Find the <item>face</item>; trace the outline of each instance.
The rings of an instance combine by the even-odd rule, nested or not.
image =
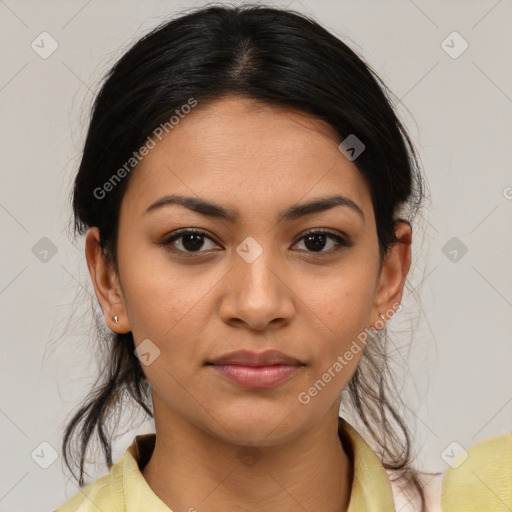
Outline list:
[[[353,343],[401,295],[401,265],[380,266],[377,234],[369,189],[359,170],[339,151],[337,138],[328,125],[298,112],[283,110],[246,99],[229,97],[207,105],[200,104],[152,149],[132,174],[121,205],[118,236],[119,302],[100,297],[111,329],[133,333],[142,366],[152,388],[156,422],[185,422],[226,441],[270,445],[290,439],[294,432],[309,428],[339,403],[339,395],[355,371],[364,351],[364,342]],[[236,364],[209,364],[240,349],[258,354],[275,349],[291,359],[278,366],[267,360],[260,369]],[[215,206],[194,207],[171,200],[171,196],[206,202]],[[339,196],[330,206],[297,209],[302,205]],[[119,324],[112,324],[110,314],[119,315]]]

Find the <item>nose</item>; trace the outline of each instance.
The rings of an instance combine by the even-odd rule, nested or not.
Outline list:
[[[291,288],[291,283],[286,282],[286,273],[283,268],[272,255],[270,249],[265,249],[256,260],[249,263],[234,252],[234,265],[227,279],[219,311],[221,319],[226,323],[232,326],[238,326],[242,324],[253,330],[261,331],[267,329],[271,323],[276,327],[288,324],[295,313],[295,305],[297,301]]]

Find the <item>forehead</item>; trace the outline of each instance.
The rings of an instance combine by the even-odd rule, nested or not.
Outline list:
[[[133,172],[123,203],[129,203],[131,208],[141,212],[161,196],[173,193],[181,193],[220,202],[237,211],[243,206],[248,214],[286,206],[291,203],[326,194],[342,193],[364,208],[371,208],[369,190],[358,168],[339,151],[337,134],[327,123],[300,112],[239,97],[228,97],[204,105],[200,103],[164,136],[144,158]]]

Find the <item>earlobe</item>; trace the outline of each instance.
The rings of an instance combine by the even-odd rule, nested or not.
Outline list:
[[[390,247],[384,258],[379,277],[377,291],[374,304],[374,309],[372,313],[372,326],[378,319],[381,324],[383,319],[380,315],[384,316],[386,322],[392,317],[401,301],[406,278],[410,268],[411,260],[412,228],[410,224],[406,221],[397,221],[394,226],[395,234],[398,241]]]
[[[100,233],[98,227],[92,227],[87,231],[85,246],[86,259],[89,271],[96,295],[102,309],[107,326],[113,331],[120,333],[125,333],[131,330],[127,316],[126,309],[122,292],[113,262],[109,261],[100,245]]]

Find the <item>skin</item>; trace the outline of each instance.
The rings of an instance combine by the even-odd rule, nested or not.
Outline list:
[[[121,205],[118,241],[118,274],[98,248],[98,228],[89,229],[86,239],[86,255],[90,274],[108,326],[115,332],[132,331],[136,346],[148,338],[161,353],[143,369],[151,385],[157,437],[154,453],[142,472],[152,490],[174,511],[257,510],[263,512],[310,510],[347,511],[353,478],[352,465],[337,435],[340,394],[358,366],[363,349],[306,405],[297,400],[349,348],[356,336],[379,320],[379,315],[399,304],[410,264],[411,226],[404,221],[394,225],[399,242],[391,248],[380,266],[375,220],[369,189],[359,170],[338,149],[339,140],[328,124],[298,112],[274,107],[240,97],[227,97],[193,109],[145,158],[133,172]],[[275,348],[305,363],[291,378],[268,390],[244,389],[226,380],[204,362],[241,348],[256,351]],[[199,197],[236,211],[237,222],[208,217],[180,205],[167,205],[145,213],[145,209],[168,193]],[[364,219],[351,208],[339,206],[292,220],[276,221],[278,213],[290,206],[337,193],[352,199],[364,213]],[[199,228],[208,232],[197,252],[190,251],[190,238],[179,238],[167,248],[159,244],[168,234],[184,228]],[[331,230],[353,242],[351,247],[340,246],[328,236],[317,253],[303,233],[316,228]],[[249,264],[235,250],[248,237],[252,237],[264,251]],[[259,459],[251,466],[240,458],[241,447],[256,449]]]

